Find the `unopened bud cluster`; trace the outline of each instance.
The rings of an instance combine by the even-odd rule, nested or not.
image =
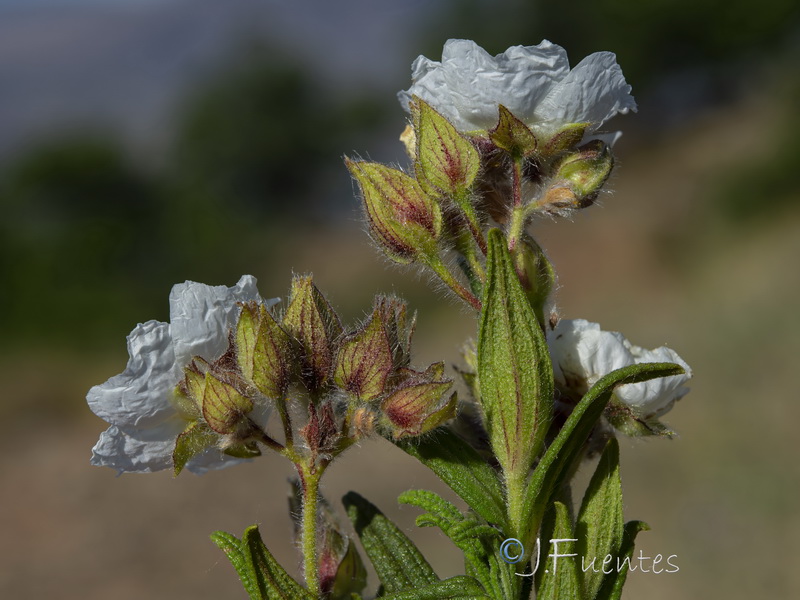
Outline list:
[[[408,315],[405,303],[393,297],[378,296],[369,320],[351,332],[346,331],[334,309],[307,275],[294,278],[287,308],[280,319],[258,301],[242,303],[236,330],[231,333],[227,352],[212,364],[198,356],[184,369],[184,377],[176,389],[175,402],[180,413],[190,424],[178,438],[174,455],[175,471],[179,472],[190,458],[213,444],[234,456],[245,457],[259,455],[258,441],[281,452],[292,444],[294,433],[292,420],[299,412],[304,425],[297,431],[313,460],[335,456],[360,437],[376,432],[397,438],[424,434],[455,415],[456,397],[447,394],[453,382],[445,378],[442,362],[417,372],[410,367],[410,345],[415,321]],[[269,437],[256,415],[255,407],[275,407],[284,424],[285,446]]]
[[[414,96],[410,104],[412,123],[400,137],[413,160],[413,175],[378,163],[346,159],[346,164],[361,189],[364,208],[372,237],[391,259],[400,263],[418,262],[429,267],[460,296],[475,308],[480,306],[487,229],[498,225],[504,229],[519,269],[520,278],[532,295],[546,296],[553,280],[543,282],[540,266],[544,259],[539,248],[525,233],[526,224],[536,214],[563,215],[592,204],[604,185],[613,167],[613,157],[608,146],[598,139],[582,143],[590,123],[570,123],[546,132],[532,129],[502,105],[498,106],[498,121],[492,129],[463,133],[424,100]],[[465,290],[442,258],[455,250],[458,264],[470,287]]]

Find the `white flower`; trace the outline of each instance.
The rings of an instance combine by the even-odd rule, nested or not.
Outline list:
[[[91,411],[112,425],[102,435],[93,449],[91,465],[114,467],[119,472],[151,472],[172,467],[172,456],[176,439],[187,424],[179,415],[172,402],[175,388],[184,375],[183,369],[196,355],[212,361],[224,353],[228,345],[228,331],[235,326],[240,309],[237,302],[262,300],[257,291],[255,277],[246,275],[233,287],[211,286],[189,281],[174,286],[170,294],[170,323],[151,321],[138,325],[127,338],[129,360],[125,371],[94,387],[86,395]],[[187,469],[197,473],[241,462],[224,454],[216,448],[211,448],[187,461]]]
[[[503,105],[534,130],[553,132],[566,123],[592,123],[587,132],[593,132],[614,115],[636,109],[636,105],[613,52],[598,52],[587,57],[570,71],[565,49],[546,40],[536,46],[514,46],[494,58],[472,41],[452,39],[445,42],[441,63],[419,56],[412,65],[412,86],[397,95],[406,110],[413,95],[420,97],[440,112],[461,132],[491,129],[498,122],[498,103]]]
[[[620,333],[603,331],[598,324],[581,319],[572,320],[562,319],[548,335],[548,342],[553,363],[556,384],[584,392],[599,379],[614,370],[630,365],[657,362],[669,362],[679,364],[687,373],[638,383],[622,385],[614,391],[619,401],[630,407],[640,416],[646,418],[657,417],[667,412],[675,402],[689,391],[684,385],[691,378],[691,370],[686,362],[674,351],[664,346],[649,351],[633,345]]]

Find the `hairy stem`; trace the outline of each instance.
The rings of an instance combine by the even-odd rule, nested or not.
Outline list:
[[[481,301],[457,280],[453,274],[449,271],[437,255],[429,255],[424,257],[424,261],[439,277],[445,284],[474,309],[480,311],[481,309]]]
[[[316,597],[320,595],[320,585],[317,554],[317,513],[319,494],[319,482],[325,467],[304,464],[295,464],[296,468],[300,477],[302,486],[302,501],[301,543],[304,577],[308,591]]]

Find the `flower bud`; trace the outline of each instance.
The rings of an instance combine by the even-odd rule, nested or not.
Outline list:
[[[606,144],[599,140],[594,140],[581,147],[578,152],[567,156],[559,163],[555,170],[554,182],[545,197],[545,205],[549,203],[557,204],[572,203],[574,208],[582,208],[590,205],[594,200],[611,173],[614,163],[613,155]]]
[[[480,155],[469,139],[460,134],[450,122],[422,99],[414,97],[410,105],[411,114],[415,127],[415,144],[416,156],[415,167],[418,180],[428,191],[438,191],[454,197],[460,197],[472,186],[480,168]]]
[[[322,403],[318,410],[313,403],[309,403],[308,408],[309,415],[307,424],[300,431],[300,435],[305,441],[311,453],[312,464],[316,461],[316,457],[321,453],[326,454],[333,450],[340,438],[340,432],[331,402],[330,400]]]
[[[445,399],[445,395],[452,385],[452,381],[436,381],[432,382],[403,385],[382,402],[381,407],[386,424],[395,439],[423,434],[442,424],[447,420],[455,416],[456,400],[456,394],[452,395],[449,399]]]
[[[261,393],[277,401],[282,401],[289,382],[292,361],[290,336],[281,328],[267,309],[265,305],[253,302],[243,304],[236,330],[236,357],[237,363],[245,379],[252,382]]]
[[[436,253],[436,243],[441,233],[442,221],[441,208],[422,189],[416,180],[400,171],[377,163],[345,159],[346,165],[358,183],[361,190],[372,236],[391,259],[406,264],[416,260],[419,255],[429,255]]]
[[[212,430],[220,434],[235,434],[241,430],[243,424],[251,425],[247,416],[254,408],[253,401],[243,395],[231,384],[222,380],[209,371],[205,375],[205,383],[202,404],[202,411],[204,420]]]
[[[375,399],[383,393],[386,381],[393,369],[392,347],[382,317],[382,312],[376,308],[369,323],[343,340],[338,353],[334,375],[334,380],[337,385],[359,399],[366,400]]]
[[[495,128],[489,131],[489,137],[497,147],[507,152],[515,159],[526,157],[536,151],[538,143],[537,138],[528,126],[511,113],[502,103],[499,107],[499,120]]]
[[[289,303],[282,322],[283,328],[296,338],[302,347],[301,366],[301,376],[308,389],[313,392],[317,392],[328,382],[332,369],[334,347],[343,330],[339,317],[325,298],[313,283],[311,276],[296,276],[293,280]]]
[[[389,296],[376,296],[374,312],[379,315],[387,333],[392,351],[393,367],[397,369],[407,367],[410,361],[411,341],[415,328],[416,314],[412,314],[409,319],[406,303],[398,298]]]
[[[512,257],[514,267],[524,291],[530,303],[543,330],[545,326],[545,307],[555,282],[555,270],[539,245],[529,235],[524,235]]]

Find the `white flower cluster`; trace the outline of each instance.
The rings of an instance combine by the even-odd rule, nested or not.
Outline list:
[[[233,287],[211,286],[189,281],[174,286],[170,295],[170,323],[149,321],[136,327],[126,339],[130,358],[125,371],[88,391],[87,400],[92,411],[111,425],[101,436],[94,448],[91,463],[98,466],[109,466],[120,472],[149,472],[172,468],[172,456],[177,437],[188,424],[180,416],[172,401],[176,387],[184,375],[183,369],[196,355],[212,362],[227,350],[229,330],[234,327],[240,310],[237,302],[263,301],[257,291],[255,277],[246,275]],[[211,448],[187,461],[187,468],[196,473],[227,466],[242,461],[226,455],[216,448]]]

